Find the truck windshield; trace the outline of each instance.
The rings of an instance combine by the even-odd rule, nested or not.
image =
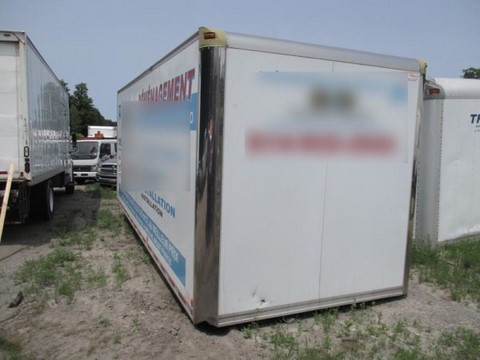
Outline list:
[[[77,142],[77,148],[72,154],[72,159],[94,159],[97,157],[98,151],[98,142],[79,142],[81,141]]]

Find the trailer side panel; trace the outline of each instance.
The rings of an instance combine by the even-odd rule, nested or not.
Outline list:
[[[197,134],[198,92],[198,41],[190,41],[169,57],[119,91],[118,98],[119,113],[118,122],[118,192],[120,201],[127,215],[189,315],[192,316],[194,285],[194,244]]]
[[[27,38],[26,54],[27,64],[28,119],[27,123],[28,143],[22,144],[30,148],[31,177],[32,185],[60,173],[65,170],[65,165],[69,156],[69,124],[68,95],[56,77]]]

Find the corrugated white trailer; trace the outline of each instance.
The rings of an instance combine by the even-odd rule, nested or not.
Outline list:
[[[414,199],[413,175],[419,105],[422,97],[423,65],[416,60],[224,32],[202,28],[198,32],[119,91],[118,97],[119,152],[118,163],[118,195],[125,212],[194,323],[205,322],[220,326],[404,294],[407,290],[408,269],[406,259]]]
[[[3,198],[9,166],[14,163],[14,175],[7,216],[8,222],[23,222],[33,210],[49,220],[53,215],[54,205],[53,187],[65,187],[67,192],[72,193],[74,189],[72,164],[69,152],[70,146],[70,136],[68,95],[58,79],[25,33],[16,31],[0,31],[0,189]]]
[[[425,89],[424,114],[420,132],[420,146],[418,186],[418,197],[416,213],[416,239],[428,239],[434,244],[480,233],[480,190],[477,185],[480,174],[480,81],[473,79],[457,79],[437,78],[427,81]]]

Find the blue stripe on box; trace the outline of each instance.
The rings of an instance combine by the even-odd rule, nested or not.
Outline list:
[[[120,190],[119,192],[120,196],[132,213],[135,218],[141,225],[151,240],[166,262],[184,286],[185,286],[186,272],[186,263],[185,259],[181,253],[155,223],[145,212],[131,196],[131,195],[124,191]]]

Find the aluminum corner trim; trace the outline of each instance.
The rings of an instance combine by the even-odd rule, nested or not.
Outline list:
[[[199,29],[199,45],[200,49],[206,47],[226,47],[227,43],[227,39],[226,32],[222,30],[213,28],[201,27]]]
[[[411,261],[411,252],[414,238],[417,203],[418,168],[419,162],[420,133],[421,119],[424,113],[423,104],[423,93],[424,83],[423,76],[420,80],[417,102],[417,113],[415,127],[412,172],[410,199],[408,219],[405,260],[404,267],[403,290],[403,294],[407,295],[408,291],[409,277]]]
[[[199,323],[205,321],[214,325],[218,320],[219,306],[219,283],[221,212],[222,180],[223,142],[224,102],[226,49],[221,47],[206,47],[200,49],[200,88],[198,136],[196,186],[195,230],[194,271],[194,286],[193,323]]]

